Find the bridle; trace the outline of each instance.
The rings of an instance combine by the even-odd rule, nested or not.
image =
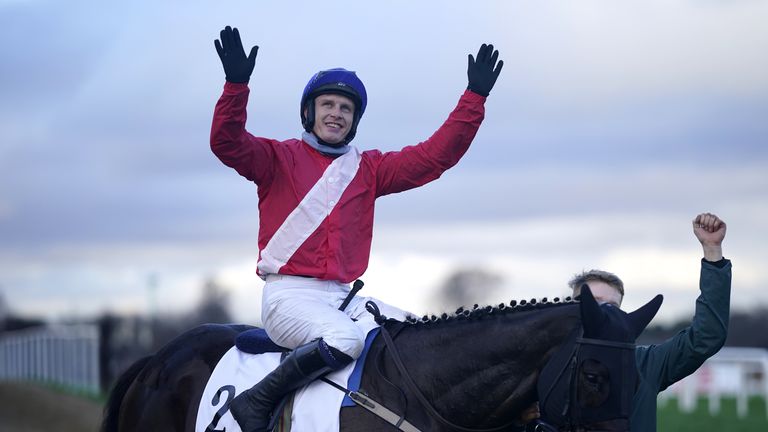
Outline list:
[[[569,341],[564,344],[545,367],[540,378],[539,392],[540,406],[543,415],[548,421],[540,420],[534,430],[543,432],[558,431],[568,431],[573,432],[611,430],[629,430],[628,424],[632,397],[634,393],[634,386],[620,385],[620,397],[618,398],[620,411],[625,417],[604,421],[594,421],[590,419],[592,413],[578,403],[573,403],[577,398],[577,387],[576,382],[583,352],[592,347],[599,349],[618,350],[621,358],[620,369],[622,373],[617,382],[626,384],[627,378],[625,371],[634,371],[634,343],[603,340],[583,337],[583,328],[579,328],[569,337]],[[542,377],[552,374],[553,367],[557,374],[548,386],[543,386]],[[569,349],[570,353],[565,356]]]

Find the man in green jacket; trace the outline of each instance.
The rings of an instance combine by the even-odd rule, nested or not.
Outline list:
[[[656,431],[657,394],[676,382],[691,374],[720,349],[725,343],[729,318],[731,279],[731,262],[722,256],[722,243],[726,233],[726,223],[713,214],[703,212],[693,220],[693,230],[703,249],[704,256],[701,262],[700,283],[700,294],[697,299],[692,324],[673,337],[657,345],[638,346],[635,351],[639,380],[633,399],[633,409],[630,419],[631,431]],[[580,294],[580,287],[586,283],[599,303],[610,303],[620,307],[624,294],[623,282],[614,274],[599,270],[591,270],[575,276],[569,283],[575,297]]]

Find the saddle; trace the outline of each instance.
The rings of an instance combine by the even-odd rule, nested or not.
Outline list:
[[[264,329],[260,328],[255,328],[243,332],[238,335],[235,340],[235,344],[238,349],[243,352],[253,354],[260,354],[272,352],[288,352],[290,350],[275,343],[271,340]]]
[[[276,353],[289,353],[290,349],[280,346],[270,339],[265,330],[261,328],[256,328],[242,332],[235,338],[235,345],[237,349],[245,353],[253,354]],[[380,329],[377,327],[369,331],[367,335],[362,353],[358,359],[354,362],[354,366],[347,380],[346,390],[358,391],[360,387],[360,383],[364,364],[373,342],[378,334]],[[349,396],[345,394],[341,407],[349,407],[357,405]]]
[[[257,383],[280,363],[282,354],[289,350],[276,344],[268,337],[263,329],[258,328],[242,332],[236,337],[235,344],[220,360],[214,369],[203,393],[198,409],[195,432],[207,432],[227,430],[229,432],[240,431],[239,426],[228,410],[228,404],[236,395]],[[286,404],[283,415],[274,418],[292,419],[290,431],[297,432],[339,431],[339,410],[343,407],[356,405],[354,401],[337,389],[322,381],[318,380],[294,393],[293,404]],[[371,344],[379,332],[379,326],[372,320],[359,320],[358,324],[367,335],[364,351],[357,360],[341,370],[329,374],[326,378],[337,385],[352,390],[358,390],[366,357]]]

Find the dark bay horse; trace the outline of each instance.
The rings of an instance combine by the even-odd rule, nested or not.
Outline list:
[[[633,347],[631,343],[652,319],[661,303],[660,296],[633,313],[627,314],[609,306],[598,306],[588,289],[582,290],[582,301],[525,301],[469,310],[458,309],[455,314],[429,317],[409,322],[383,321],[382,332],[374,341],[364,367],[361,389],[370,397],[406,419],[421,431],[492,431],[510,430],[522,411],[540,398],[542,392],[538,377],[553,356],[564,358],[564,367],[555,366],[557,379],[561,378],[572,363],[576,374],[564,384],[544,385],[550,390],[565,386],[577,413],[581,409],[596,408],[588,421],[604,428],[594,430],[627,431],[626,425],[609,423],[613,418],[630,416],[626,406],[615,408],[604,401],[618,398],[617,389],[635,384],[636,374],[633,354],[631,364],[623,364],[624,371],[617,374],[607,367],[600,367],[600,359],[586,359],[577,364],[564,353],[579,352],[568,347],[578,341],[609,341],[619,348]],[[117,381],[105,408],[102,431],[194,431],[198,406],[207,381],[219,359],[232,347],[236,336],[251,327],[240,325],[203,325],[183,334],[155,354],[134,364]],[[340,431],[392,431],[398,429],[358,406],[341,409]],[[577,423],[567,420],[570,427],[559,426],[561,430],[577,430]],[[543,417],[550,406],[560,407],[559,402],[548,402],[542,409]],[[603,404],[612,408],[605,413],[599,409]],[[391,336],[389,345],[383,338],[385,332]],[[217,431],[213,420],[209,431]],[[220,415],[227,411],[224,404]]]

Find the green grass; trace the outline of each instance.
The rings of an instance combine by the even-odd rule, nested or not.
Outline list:
[[[720,412],[714,416],[709,413],[707,398],[699,399],[695,410],[690,413],[684,413],[680,411],[676,400],[669,400],[665,405],[659,404],[658,415],[658,431],[691,432],[711,431],[742,432],[768,432],[768,418],[766,414],[766,408],[765,399],[758,397],[751,397],[748,402],[748,412],[746,417],[740,419],[737,415],[736,398],[723,398],[720,407]]]

